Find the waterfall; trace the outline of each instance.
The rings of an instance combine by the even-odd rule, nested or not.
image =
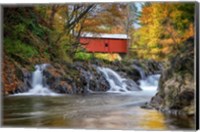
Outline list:
[[[140,87],[141,87],[143,91],[147,92],[149,94],[155,95],[155,94],[157,91],[158,86],[160,77],[160,74],[153,74],[155,75],[150,75],[146,77],[146,79],[138,81],[140,82]]]
[[[136,65],[133,64],[132,66],[139,72],[142,79],[145,79],[146,77],[144,70],[140,67]]]
[[[157,90],[158,82],[159,82],[160,74],[157,74],[153,75],[149,75],[145,80],[141,80],[139,81],[140,83],[141,88],[144,90]]]
[[[132,91],[139,91],[140,89],[138,85],[133,81],[129,79],[122,78],[118,73],[109,68],[100,67],[96,68],[101,72],[102,72],[104,76],[108,82],[110,86],[110,88],[108,92],[124,93],[130,93]]]
[[[55,95],[59,95],[55,93],[48,88],[48,86],[45,86],[45,83],[43,77],[43,70],[46,68],[47,64],[43,64],[41,65],[36,65],[35,68],[36,69],[32,74],[32,84],[31,82],[32,88],[30,90],[24,93],[18,93],[14,95],[43,95],[41,96],[49,95],[53,96]]]
[[[142,92],[153,93],[155,93],[157,89],[158,83],[160,76],[161,75],[153,75],[145,77],[146,78],[139,81],[140,85],[139,85],[131,79],[125,78],[121,76],[115,71],[109,68],[101,67],[97,67],[97,70],[100,74],[101,72],[103,76],[109,84],[110,88],[107,92],[116,93],[134,93],[138,94]],[[43,75],[43,72],[47,66],[47,64],[43,64],[41,65],[37,65],[35,66],[35,70],[32,74],[31,87],[27,92],[14,94],[15,95],[41,95],[43,96],[48,95],[52,96],[57,95],[61,95],[59,94],[58,94],[49,89],[45,81],[45,79]],[[89,73],[82,71],[83,74],[88,78],[87,85],[85,89],[85,90],[89,90],[90,84],[90,78],[91,78]]]
[[[140,86],[142,89],[142,91],[148,93],[146,94],[150,94],[154,95],[157,91],[159,81],[160,77],[160,74],[148,75],[147,77],[144,71],[141,67],[138,66],[133,64],[132,66],[140,73],[141,79],[140,81],[139,79]]]
[[[102,72],[104,76],[108,82],[110,86],[110,88],[108,92],[121,93],[127,93],[144,94],[152,94],[152,95],[156,93],[160,76],[159,74],[154,75],[150,75],[139,81],[140,85],[139,86],[132,80],[121,77],[118,73],[109,68],[101,67],[96,68],[101,72]]]

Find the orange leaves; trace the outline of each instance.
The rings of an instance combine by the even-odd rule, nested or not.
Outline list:
[[[163,52],[165,54],[169,54],[171,50],[170,47],[164,47],[161,52]]]
[[[143,6],[141,13],[141,15],[139,18],[141,25],[141,27],[133,33],[133,37],[136,37],[132,43],[137,44],[137,48],[140,48],[145,47],[144,51],[138,51],[138,56],[142,56],[144,58],[153,58],[160,59],[158,58],[161,53],[163,58],[160,58],[161,59],[166,59],[163,57],[168,57],[169,54],[172,53],[178,52],[178,45],[181,45],[183,41],[184,41],[188,38],[194,36],[194,25],[192,21],[191,16],[194,14],[188,15],[188,14],[192,12],[192,5],[185,4],[181,3],[170,3],[164,2],[166,3],[149,3]]]
[[[19,87],[20,82],[16,75],[16,69],[15,65],[8,60],[8,57],[4,56],[3,69],[3,75],[2,77],[4,93],[7,93],[16,89],[17,87],[18,85]]]
[[[103,33],[125,33],[127,16],[127,5],[119,4],[98,4],[98,8],[96,8],[97,12],[95,15],[89,15],[88,18],[86,18],[83,25],[84,25],[84,31],[86,32]]]
[[[193,37],[194,35],[194,24],[190,24],[188,30],[187,29],[184,35],[184,40],[185,40],[190,37]]]
[[[151,23],[151,15],[149,14],[151,14],[153,9],[149,6],[150,7],[144,7],[142,11],[142,17],[141,15],[140,20],[142,24],[146,24]]]

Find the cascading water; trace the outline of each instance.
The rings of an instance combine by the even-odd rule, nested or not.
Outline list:
[[[150,75],[144,80],[140,80],[140,86],[141,86],[143,90],[155,90],[153,91],[157,90],[158,82],[159,82],[160,74],[153,74],[155,75]]]
[[[136,65],[133,64],[133,67],[140,73],[141,79],[140,81],[139,79],[140,86],[142,89],[144,94],[145,91],[145,93],[154,95],[156,92],[158,87],[158,83],[160,78],[160,74],[157,74],[146,76],[144,70],[140,67]]]
[[[36,70],[33,72],[32,77],[32,87],[28,92],[22,93],[18,93],[14,95],[41,95],[43,96],[48,95],[52,96],[57,95],[59,95],[55,93],[49,89],[48,89],[47,85],[46,87],[45,85],[42,72],[44,72],[42,71],[46,68],[47,64],[43,64],[41,65],[37,65],[35,66]]]
[[[148,91],[146,92],[149,93],[154,93],[154,95],[157,89],[158,83],[158,82],[160,75],[153,75],[145,77],[145,79],[140,80],[140,86],[137,85],[133,80],[124,78],[119,75],[118,73],[113,70],[109,68],[101,67],[97,67],[97,70],[102,73],[103,73],[103,75],[108,82],[110,86],[110,89],[106,92],[117,93],[135,93],[139,94],[142,92]],[[60,94],[55,93],[49,89],[45,82],[45,81],[43,78],[43,72],[47,65],[48,64],[44,64],[40,65],[36,65],[35,68],[36,69],[32,74],[32,82],[31,84],[32,88],[28,91],[24,93],[18,93],[13,95],[41,95],[43,96],[48,95],[52,96]],[[143,75],[144,75],[142,69],[140,68],[138,68],[139,72]],[[89,88],[89,81],[87,82],[88,84],[88,90]]]
[[[98,67],[98,70],[103,73],[103,74],[108,82],[110,86],[110,90],[108,92],[126,93],[130,93],[132,91],[139,91],[140,89],[134,81],[123,78],[117,73],[111,69],[109,68]]]
[[[153,74],[155,75],[150,75],[146,77],[146,79],[138,81],[140,82],[140,86],[142,89],[144,93],[145,91],[145,94],[155,95],[157,91],[158,86],[160,77],[160,74]]]
[[[142,79],[145,79],[146,77],[145,73],[142,68],[134,64],[132,65],[137,71],[138,69],[138,73],[139,72]]]
[[[159,80],[160,76],[159,74],[155,75],[152,75],[145,77],[145,79],[140,80],[140,88],[139,88],[137,84],[134,81],[123,78],[116,72],[109,68],[98,67],[98,70],[103,73],[103,74],[108,82],[109,82],[110,88],[111,89],[107,92],[122,93],[135,93],[136,90],[137,92],[137,94],[144,93],[151,94],[155,94],[155,93],[157,90]],[[141,88],[142,91],[140,91],[140,89]]]

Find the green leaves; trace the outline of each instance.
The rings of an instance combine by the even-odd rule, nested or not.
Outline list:
[[[24,43],[19,40],[13,40],[9,38],[5,38],[4,41],[4,48],[5,52],[12,55],[16,55],[24,59],[27,59],[35,56],[38,55],[38,51],[33,47]]]
[[[25,33],[26,29],[26,25],[25,25],[21,23],[17,25],[16,24],[15,29],[16,29],[18,33]]]
[[[75,55],[75,59],[80,60],[88,60],[92,59],[92,54],[83,52],[77,52]]]

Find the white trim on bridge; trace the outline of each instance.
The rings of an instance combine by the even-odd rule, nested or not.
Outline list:
[[[92,38],[104,38],[119,39],[129,39],[127,34],[98,34],[86,33],[82,33],[81,37]]]

